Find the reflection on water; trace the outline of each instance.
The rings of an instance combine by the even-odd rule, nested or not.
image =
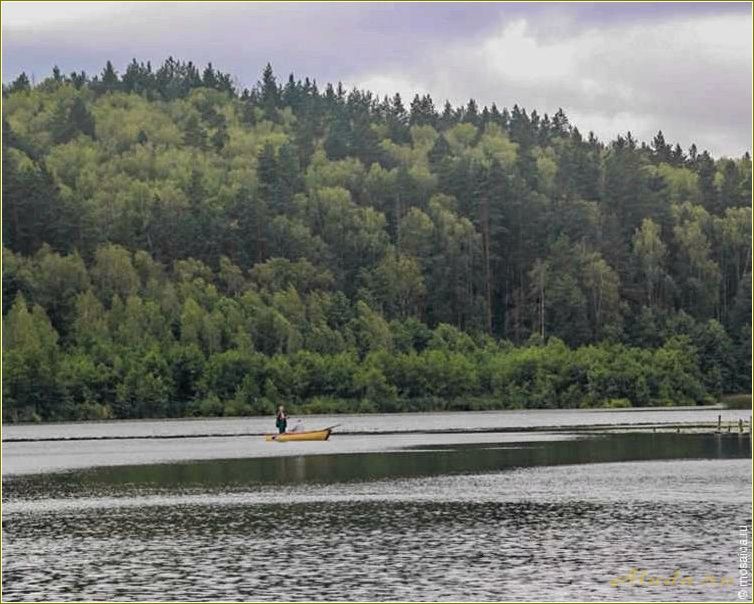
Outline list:
[[[63,474],[11,478],[4,481],[3,594],[5,600],[435,600],[576,599],[729,600],[736,590],[700,584],[705,576],[725,577],[736,572],[737,525],[750,523],[750,439],[694,435],[621,435],[576,441],[452,447],[390,453],[208,462],[90,470]],[[610,586],[610,579],[626,574],[632,566],[666,577],[678,569],[700,583],[681,587]]]
[[[201,489],[244,489],[250,485],[310,482],[323,483],[378,480],[382,479],[478,472],[492,472],[515,467],[661,459],[751,457],[750,438],[707,434],[660,434],[622,433],[570,440],[493,444],[472,444],[409,448],[391,453],[375,452],[357,454],[321,455],[219,460],[117,467],[100,467],[58,474],[21,476],[5,480],[4,499],[42,497],[110,495],[135,490],[139,493],[197,487]]]

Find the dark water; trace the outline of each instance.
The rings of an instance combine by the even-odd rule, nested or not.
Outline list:
[[[736,600],[737,562],[739,524],[751,525],[751,446],[749,436],[662,434],[614,434],[606,436],[547,442],[460,444],[387,452],[194,462],[80,470],[65,473],[6,477],[3,482],[3,600],[577,600]],[[616,585],[633,568],[648,572],[643,585]],[[694,584],[662,586],[661,582],[677,571]],[[661,585],[650,585],[650,575],[659,576]]]

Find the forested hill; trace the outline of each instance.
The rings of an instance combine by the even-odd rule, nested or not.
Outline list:
[[[265,413],[280,400],[300,411],[673,404],[709,401],[724,392],[749,391],[751,366],[751,158],[721,158],[666,142],[661,132],[648,144],[627,134],[607,143],[580,132],[561,110],[550,116],[500,100],[513,108],[438,105],[428,96],[380,98],[368,92],[291,78],[279,82],[268,65],[252,90],[238,90],[231,75],[170,59],[157,69],[134,60],[120,76],[109,62],[98,77],[58,71],[34,86],[24,74],[3,89],[3,221],[4,417],[18,419]]]

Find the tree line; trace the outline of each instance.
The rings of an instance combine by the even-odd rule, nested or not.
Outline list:
[[[170,58],[157,69],[134,60],[120,76],[109,61],[100,75],[54,73],[34,86],[24,74],[3,89],[3,224],[4,410],[6,419],[164,416],[261,413],[282,399],[305,411],[673,404],[713,400],[722,393],[751,390],[751,158],[718,158],[666,142],[661,132],[647,145],[627,134],[605,144],[589,133],[585,138],[560,109],[552,117],[518,107],[436,106],[428,94],[405,106],[399,94],[381,99],[369,92],[293,78],[280,85],[268,64],[254,88],[241,90],[230,75]]]

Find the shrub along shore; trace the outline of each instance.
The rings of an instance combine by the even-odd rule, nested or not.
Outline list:
[[[298,414],[451,410],[684,405],[715,402],[736,376],[736,351],[720,325],[714,320],[701,324],[681,315],[665,322],[660,347],[639,348],[614,341],[571,348],[554,336],[544,341],[536,335],[520,346],[484,335],[473,336],[445,323],[432,329],[412,318],[388,321],[361,302],[351,306],[341,298],[314,292],[301,297],[295,289],[273,292],[248,291],[232,298],[223,296],[199,277],[154,289],[154,299],[129,294],[124,303],[117,294],[107,309],[90,290],[54,298],[72,318],[62,339],[40,304],[29,305],[20,293],[7,314],[4,329],[9,346],[5,359],[3,411],[6,421],[244,415],[270,414],[280,402]],[[57,265],[57,275],[81,261],[73,257],[63,258],[46,250],[38,261]],[[110,254],[130,263],[130,253],[111,246],[102,252],[100,260]],[[317,342],[322,351],[306,350],[304,342]],[[194,301],[195,297],[211,303],[211,313]],[[40,299],[40,287],[28,287]]]

